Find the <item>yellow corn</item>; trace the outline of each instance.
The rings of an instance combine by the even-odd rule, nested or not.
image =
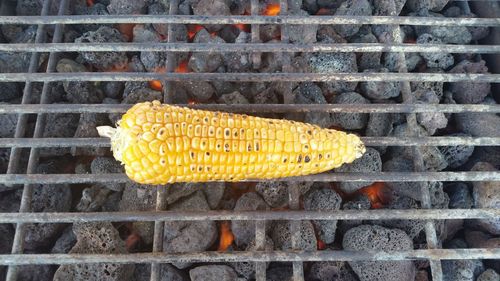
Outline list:
[[[110,137],[112,150],[115,158],[124,164],[126,173],[132,180],[144,184],[162,184],[178,182],[236,181],[246,179],[269,179],[318,173],[336,168],[345,163],[349,163],[362,156],[365,151],[364,145],[357,136],[334,130],[321,128],[317,126],[293,121],[270,119],[227,113],[196,110],[168,105],[162,105],[157,101],[136,104],[124,114],[116,129],[109,127],[97,127],[100,135]]]

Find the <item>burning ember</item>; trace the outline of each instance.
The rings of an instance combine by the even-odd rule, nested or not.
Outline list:
[[[188,25],[188,40],[192,42],[195,36],[200,30],[204,29],[205,28],[201,25]]]
[[[318,237],[317,240],[317,250],[323,250],[327,248],[326,243],[321,240]]]
[[[133,39],[133,30],[135,26],[135,24],[127,24],[123,23],[117,25],[117,29],[126,37],[128,42],[132,41]],[[89,0],[91,1],[93,0]]]
[[[234,240],[234,236],[231,230],[230,223],[229,221],[224,221],[220,223],[220,231],[219,235],[220,239],[219,242],[218,251],[226,251],[233,242]]]
[[[177,73],[187,73],[189,72],[188,65],[188,60],[184,60],[183,62],[182,60],[176,68],[175,71]]]
[[[234,24],[234,26],[240,30],[240,31],[248,33],[251,31],[250,25],[244,24]]]
[[[364,187],[356,192],[367,196],[369,199],[371,203],[371,207],[375,209],[381,208],[390,201],[391,197],[390,192],[385,183],[381,182],[376,182],[371,185]]]
[[[316,13],[316,15],[332,15],[332,10],[324,8],[320,8]]]
[[[188,61],[186,60],[182,61],[181,61],[174,71],[177,73],[187,73],[189,72],[188,65]],[[151,89],[158,91],[162,91],[162,82],[159,80],[153,80],[148,82]],[[156,73],[166,73],[166,68],[164,67],[162,67],[155,70]]]
[[[94,5],[94,0],[86,0],[86,4],[89,8],[90,7]]]
[[[268,4],[265,9],[263,13],[263,15],[268,16],[277,16],[280,12],[280,4]]]

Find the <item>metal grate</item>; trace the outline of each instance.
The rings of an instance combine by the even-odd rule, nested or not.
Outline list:
[[[500,83],[500,74],[469,74],[407,73],[404,52],[438,52],[496,54],[500,53],[500,45],[454,45],[442,44],[426,46],[402,43],[399,25],[437,26],[483,26],[500,27],[500,18],[439,18],[401,17],[395,14],[395,4],[390,16],[320,16],[287,16],[288,1],[280,0],[281,12],[279,16],[258,16],[259,0],[251,0],[251,16],[177,16],[178,0],[170,1],[169,15],[160,16],[144,15],[109,16],[91,15],[86,16],[66,15],[70,0],[61,0],[57,16],[47,16],[52,0],[44,0],[41,16],[0,16],[0,24],[38,24],[35,43],[23,44],[0,44],[0,51],[32,52],[28,73],[0,73],[0,82],[25,82],[21,105],[0,104],[0,114],[19,114],[14,138],[0,138],[0,147],[12,148],[7,174],[0,175],[0,182],[7,185],[24,185],[19,213],[0,213],[0,223],[17,223],[11,255],[0,255],[0,265],[9,265],[7,281],[16,280],[18,265],[35,264],[66,264],[108,262],[121,263],[152,263],[151,280],[160,280],[159,264],[171,262],[225,262],[252,261],[256,263],[256,281],[266,280],[265,262],[274,261],[293,262],[293,280],[304,280],[303,262],[309,261],[414,260],[430,260],[433,280],[442,280],[441,259],[500,259],[500,249],[439,249],[433,220],[450,219],[491,219],[500,217],[500,209],[457,209],[431,210],[429,190],[421,185],[423,210],[382,210],[321,212],[299,211],[299,187],[290,189],[289,200],[290,211],[238,211],[180,212],[168,211],[164,198],[168,185],[158,189],[156,212],[43,213],[30,213],[33,184],[50,183],[99,183],[125,182],[129,180],[122,174],[79,175],[57,174],[35,174],[40,147],[110,147],[108,140],[97,138],[42,138],[47,114],[62,113],[121,113],[127,110],[128,105],[80,104],[63,105],[48,104],[48,93],[54,81],[139,81],[162,80],[164,102],[171,102],[172,81],[196,80],[249,82],[262,81],[401,81],[403,104],[337,105],[296,105],[292,103],[291,84],[285,84],[284,105],[187,105],[197,108],[249,113],[268,112],[283,112],[406,113],[407,124],[416,127],[416,112],[444,112],[448,113],[467,112],[500,113],[500,105],[443,104],[431,105],[413,104],[409,81],[428,81],[451,82],[467,81]],[[410,219],[427,220],[425,229],[428,249],[390,252],[312,251],[264,252],[266,220],[287,220],[291,222],[292,246],[296,250],[300,232],[300,220],[333,220],[355,220]],[[69,223],[98,221],[155,221],[153,253],[92,255],[88,254],[22,254],[26,223]],[[437,181],[500,181],[500,172],[424,172],[422,160],[417,152],[420,146],[468,145],[481,146],[500,146],[500,137],[456,137],[366,137],[362,140],[369,146],[413,146],[415,172],[365,174],[347,173],[324,174],[284,179],[284,181],[410,181],[414,182]],[[256,220],[255,237],[257,252],[207,252],[176,254],[162,252],[163,221]],[[54,73],[58,53],[77,51],[167,51],[166,74],[154,73]],[[291,73],[289,52],[398,52],[398,73],[337,73],[331,74]],[[253,53],[252,60],[257,66],[260,62],[259,52],[279,52],[283,63],[281,73],[174,73],[176,52],[231,52],[235,51]],[[87,24],[112,24],[121,23],[157,23],[168,24],[168,43],[123,43],[79,44],[61,43],[65,24]],[[394,42],[390,44],[366,43],[332,44],[292,44],[288,42],[290,24],[346,25],[351,24],[377,24],[392,25]],[[172,32],[174,24],[240,24],[252,25],[251,44],[208,44],[176,43]],[[282,25],[281,43],[260,44],[259,27],[262,23]],[[21,148],[30,148],[28,166],[25,174],[18,174]],[[40,104],[32,104],[34,82],[43,82]],[[31,113],[37,116],[33,137],[27,139],[27,120]],[[41,53],[49,53],[46,73],[36,73]],[[55,25],[53,41],[46,44],[46,29],[47,25]]]

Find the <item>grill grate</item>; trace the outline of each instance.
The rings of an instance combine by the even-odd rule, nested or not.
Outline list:
[[[28,73],[0,73],[0,82],[26,82],[21,105],[0,104],[0,114],[19,114],[14,138],[0,138],[0,147],[12,147],[7,174],[0,176],[0,182],[9,185],[24,185],[19,213],[0,213],[0,223],[17,223],[11,255],[0,255],[0,264],[9,266],[7,281],[16,280],[18,265],[33,264],[65,264],[106,262],[123,263],[151,263],[151,280],[160,280],[160,264],[171,262],[226,262],[255,261],[256,281],[266,280],[266,261],[292,261],[294,280],[304,280],[303,262],[309,261],[414,260],[430,260],[433,280],[442,280],[441,259],[500,259],[500,249],[439,249],[434,220],[449,219],[492,219],[500,217],[500,209],[459,209],[431,210],[429,189],[421,186],[423,210],[340,210],[333,212],[300,211],[298,186],[289,190],[289,211],[271,212],[267,211],[241,212],[236,211],[182,212],[168,211],[164,198],[168,187],[158,188],[156,212],[44,213],[30,213],[33,184],[52,183],[64,183],[68,184],[126,182],[127,178],[123,174],[77,175],[55,174],[35,174],[40,147],[109,147],[109,141],[98,138],[41,138],[48,113],[123,113],[128,105],[63,105],[47,104],[51,83],[58,81],[162,81],[164,102],[171,102],[173,82],[191,80],[250,82],[275,81],[285,82],[306,81],[400,81],[404,104],[336,105],[293,105],[291,83],[285,84],[284,105],[188,105],[197,108],[249,113],[268,112],[281,112],[405,113],[410,128],[417,125],[416,112],[444,112],[448,113],[467,112],[500,113],[500,105],[441,104],[433,105],[413,104],[409,82],[420,81],[452,82],[467,81],[500,83],[500,74],[473,74],[407,73],[404,52],[440,52],[490,54],[500,54],[500,45],[455,45],[441,44],[426,46],[402,43],[400,25],[439,26],[500,26],[500,18],[425,18],[396,16],[394,4],[391,16],[337,16],[333,17],[287,16],[288,1],[280,0],[280,16],[258,16],[259,0],[251,0],[251,16],[177,16],[178,0],[170,1],[169,15],[161,16],[137,15],[82,16],[66,15],[70,0],[60,0],[58,16],[47,16],[52,0],[44,0],[41,16],[0,16],[0,24],[38,24],[35,44],[0,44],[0,51],[32,52]],[[300,234],[300,220],[331,220],[354,220],[411,219],[426,220],[425,232],[429,249],[389,252],[313,251],[264,252],[266,220],[287,220],[291,222],[292,248],[296,249]],[[87,254],[50,254],[30,255],[22,254],[26,223],[69,223],[99,221],[155,221],[153,253],[91,255]],[[208,252],[181,254],[162,253],[163,221],[183,221],[207,220],[256,220],[255,237],[257,251],[224,253]],[[366,137],[362,139],[368,146],[413,146],[415,172],[364,174],[346,173],[324,174],[284,179],[291,182],[298,181],[410,181],[414,182],[437,181],[500,181],[500,172],[424,172],[422,160],[417,152],[420,146],[468,145],[481,146],[499,146],[500,137],[408,137],[404,138],[382,137]],[[57,53],[77,51],[158,51],[167,52],[166,75],[157,73],[55,73]],[[398,73],[337,73],[333,74],[291,73],[289,52],[398,52]],[[259,66],[261,52],[277,52],[281,53],[282,73],[174,73],[176,52],[231,52],[235,51],[253,53],[252,62]],[[168,24],[168,43],[78,44],[61,43],[65,24],[90,24],[155,23]],[[383,24],[392,26],[394,42],[387,44],[369,43],[329,44],[289,44],[289,28],[291,24],[309,25]],[[172,35],[174,24],[248,24],[252,25],[251,44],[206,44],[176,43]],[[280,43],[268,44],[259,43],[259,27],[263,24],[277,24],[282,26]],[[31,148],[26,174],[18,174],[21,148]],[[32,138],[26,138],[28,114],[37,114],[35,129]],[[41,53],[50,53],[46,73],[36,73]],[[40,104],[32,104],[34,82],[43,82]],[[55,25],[52,43],[46,43],[45,32],[47,25]]]

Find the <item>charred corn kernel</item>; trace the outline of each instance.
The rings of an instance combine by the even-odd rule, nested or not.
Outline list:
[[[322,129],[314,125],[284,120],[269,119],[226,113],[196,110],[168,105],[162,105],[157,101],[136,104],[124,114],[117,128],[105,127],[97,127],[100,135],[110,137],[114,157],[125,165],[126,174],[134,181],[145,184],[162,184],[178,182],[236,181],[246,179],[265,179],[304,175],[323,172],[353,161],[363,155],[365,148],[359,137],[339,131],[328,129]]]

